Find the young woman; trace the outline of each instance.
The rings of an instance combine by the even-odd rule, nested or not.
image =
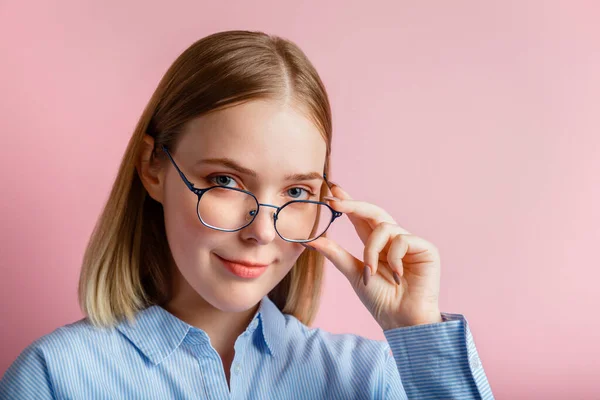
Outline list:
[[[317,72],[299,48],[291,42],[259,32],[231,31],[214,34],[194,43],[171,65],[144,111],[128,145],[110,196],[91,238],[83,262],[79,288],[80,303],[86,318],[61,327],[28,346],[7,370],[0,384],[0,398],[18,399],[202,399],[289,399],[424,399],[493,398],[464,316],[439,312],[440,257],[435,245],[404,230],[389,214],[375,205],[353,199],[339,186],[329,181],[332,126],[329,100]],[[340,335],[309,328],[318,308],[325,256],[343,273],[383,331],[387,340],[382,342],[347,334]],[[324,235],[328,227],[344,214],[351,220],[366,249],[361,261]]]

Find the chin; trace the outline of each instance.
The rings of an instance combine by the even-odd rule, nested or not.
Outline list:
[[[256,288],[246,287],[234,287],[230,286],[225,288],[217,293],[213,292],[211,293],[201,294],[212,306],[224,312],[242,312],[250,309],[258,304],[266,293],[263,293]]]

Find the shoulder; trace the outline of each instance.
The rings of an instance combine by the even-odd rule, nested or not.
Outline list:
[[[38,338],[28,345],[20,354],[14,363],[43,363],[49,366],[60,363],[67,360],[72,364],[74,355],[80,356],[104,347],[116,338],[119,333],[113,328],[102,328],[93,326],[86,318],[56,328],[52,332]]]
[[[0,381],[0,398],[12,398],[16,399],[25,398],[31,394],[35,394],[34,398],[53,398],[56,381],[60,376],[59,371],[64,371],[87,353],[93,352],[104,341],[111,335],[111,330],[93,327],[85,318],[81,320],[62,326],[47,334],[38,338],[28,345],[18,356],[9,367]]]
[[[44,357],[47,362],[56,362],[66,358],[70,359],[74,355],[81,355],[103,347],[113,339],[117,337],[117,331],[113,328],[102,328],[94,326],[85,318],[60,327],[51,332],[37,339],[26,348],[22,353],[31,354],[36,353]]]

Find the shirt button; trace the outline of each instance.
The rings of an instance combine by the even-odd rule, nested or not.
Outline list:
[[[480,367],[481,369],[481,363],[480,359],[476,354],[470,361],[470,365],[473,370],[478,370]]]
[[[240,373],[241,371],[241,367],[239,363],[236,363],[234,366],[234,372],[236,375]]]

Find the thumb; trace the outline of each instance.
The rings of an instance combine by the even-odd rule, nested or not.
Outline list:
[[[322,254],[343,274],[353,283],[362,277],[364,267],[364,263],[351,254],[334,241],[326,237],[321,237],[311,242],[306,243],[302,243],[308,248],[314,249]]]

